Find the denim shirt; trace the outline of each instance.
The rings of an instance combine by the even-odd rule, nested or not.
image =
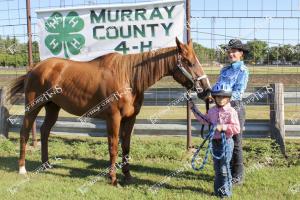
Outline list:
[[[249,72],[243,61],[236,61],[225,67],[221,69],[220,75],[218,78],[217,83],[224,83],[230,85],[232,89],[232,95],[231,99],[232,101],[237,100],[242,100],[243,95],[247,87]]]

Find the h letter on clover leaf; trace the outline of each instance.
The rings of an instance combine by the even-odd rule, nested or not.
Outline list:
[[[81,49],[85,43],[85,39],[83,35],[78,33],[83,29],[84,25],[83,19],[79,17],[77,13],[71,10],[66,17],[63,17],[61,13],[55,12],[48,18],[45,24],[46,31],[50,34],[45,38],[45,45],[50,51],[53,55],[59,55],[63,49],[65,58],[69,58],[69,55],[75,55],[79,54]]]

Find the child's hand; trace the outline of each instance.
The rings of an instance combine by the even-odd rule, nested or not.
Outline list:
[[[214,103],[214,98],[210,96],[208,98],[209,103]]]
[[[217,131],[220,132],[223,130],[223,125],[219,124],[218,124],[216,128]]]
[[[190,100],[188,101],[189,105],[190,109],[191,108],[195,106],[194,102]]]

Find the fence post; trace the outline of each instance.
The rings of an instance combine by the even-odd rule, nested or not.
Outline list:
[[[187,111],[187,143],[186,148],[187,150],[191,150],[192,146],[192,139],[191,122],[191,112],[189,104],[189,101],[186,101]],[[186,31],[187,43],[191,38],[190,24],[191,10],[191,4],[190,0],[186,0]],[[189,93],[188,95],[190,95]]]
[[[285,127],[284,106],[284,87],[282,83],[272,83],[274,84],[270,84],[270,85],[273,90],[273,92],[269,94],[270,104],[270,123],[271,139],[275,139],[275,140],[280,146],[281,151],[286,158],[287,154],[286,156],[285,143]]]
[[[2,135],[8,138],[8,134],[9,126],[7,119],[8,119],[8,110],[7,110],[5,101],[6,99],[6,89],[7,88],[3,87],[1,88],[0,89],[0,135]]]

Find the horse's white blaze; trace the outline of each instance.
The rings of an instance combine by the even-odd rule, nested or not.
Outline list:
[[[19,174],[26,174],[27,172],[25,166],[21,166],[19,169]]]
[[[203,79],[204,77],[206,79],[208,87],[211,88],[211,86],[209,80],[210,79],[208,79],[206,74],[202,75],[200,78],[199,76],[199,80]],[[201,64],[197,57],[196,56],[196,60],[199,65],[200,67],[201,65]]]

